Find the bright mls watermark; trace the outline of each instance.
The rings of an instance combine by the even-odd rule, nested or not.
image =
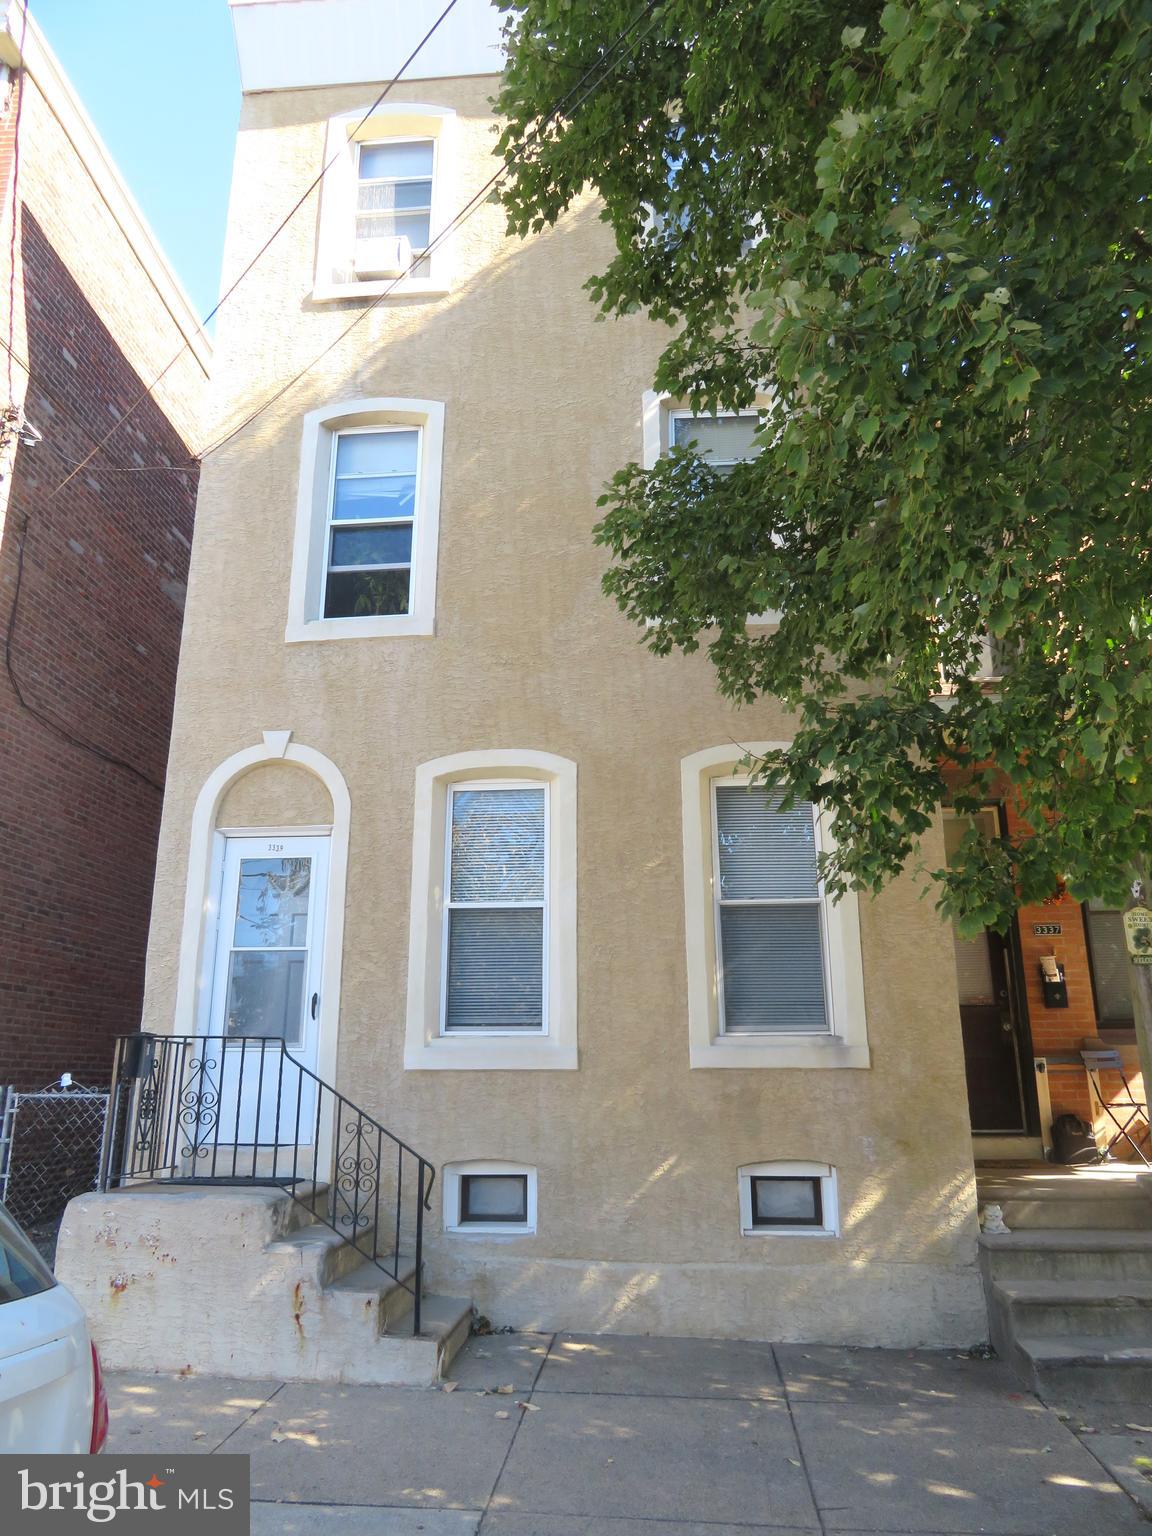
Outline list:
[[[118,1456],[0,1455],[0,1529],[8,1536],[62,1536],[99,1527],[111,1528],[120,1533],[161,1533],[174,1536],[250,1536],[250,1468],[248,1456]]]

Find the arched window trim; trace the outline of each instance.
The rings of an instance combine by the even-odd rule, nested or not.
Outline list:
[[[439,401],[402,397],[367,397],[335,402],[308,413],[303,421],[296,521],[285,641],[345,640],[434,634],[445,406]],[[413,535],[411,601],[409,614],[325,619],[322,606],[327,554],[326,543],[331,461],[337,434],[342,430],[391,425],[417,426],[422,434]]]

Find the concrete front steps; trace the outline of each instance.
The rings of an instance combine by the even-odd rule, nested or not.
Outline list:
[[[1152,1395],[1152,1202],[1142,1181],[1131,1178],[1080,1181],[1057,1175],[1051,1181],[1029,1180],[1025,1193],[1011,1187],[996,1189],[996,1179],[979,1178],[981,1203],[999,1197],[1010,1233],[981,1237],[981,1264],[989,1307],[992,1340],[1001,1356],[1010,1362],[1027,1386],[1049,1401],[1070,1397],[1127,1402],[1147,1401]]]
[[[416,1266],[411,1255],[383,1256],[389,1275],[314,1216],[323,1205],[324,1187],[301,1189],[305,1204],[276,1188],[176,1186],[159,1183],[114,1193],[85,1195],[70,1203],[61,1228],[56,1271],[83,1304],[108,1369],[182,1372],[248,1378],[387,1385],[429,1385],[438,1380],[468,1336],[473,1312],[470,1298],[423,1296],[420,1335],[412,1334]],[[361,1247],[370,1246],[370,1235],[360,1233]]]

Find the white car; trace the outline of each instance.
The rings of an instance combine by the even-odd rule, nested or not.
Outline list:
[[[90,1339],[84,1313],[69,1291],[57,1282],[48,1266],[5,1209],[0,1205],[0,1453],[96,1453],[102,1449],[108,1432],[108,1406],[97,1352]]]

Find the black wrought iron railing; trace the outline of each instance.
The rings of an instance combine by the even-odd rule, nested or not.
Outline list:
[[[424,1221],[436,1175],[435,1166],[291,1055],[279,1037],[172,1036],[138,1034],[119,1037],[101,1155],[99,1188],[106,1191],[147,1182],[265,1186],[280,1188],[413,1296],[413,1332],[420,1333]]]

